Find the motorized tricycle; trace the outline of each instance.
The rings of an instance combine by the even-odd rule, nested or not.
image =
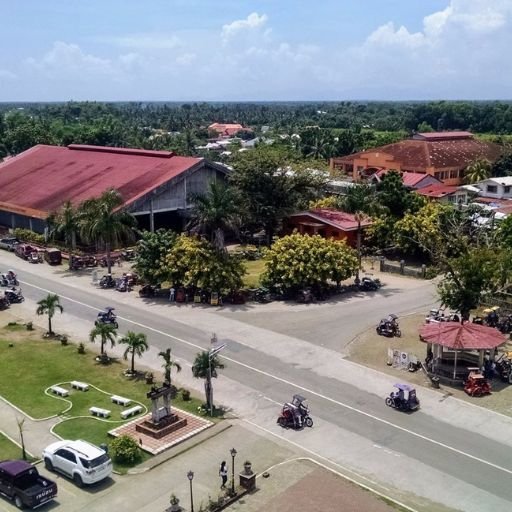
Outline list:
[[[481,373],[479,368],[468,368],[469,372],[468,376],[464,383],[464,391],[469,395],[473,397],[478,396],[482,396],[486,394],[491,394],[491,386],[487,379]]]
[[[13,287],[6,289],[4,293],[5,298],[9,301],[10,304],[23,302],[25,300],[23,295],[21,289],[16,289],[13,285]]]
[[[105,307],[104,311],[100,311],[97,316],[95,323],[96,326],[102,324],[112,324],[117,330],[118,324],[116,315],[114,312],[115,308],[111,307]]]
[[[420,403],[416,395],[416,390],[408,384],[397,383],[393,385],[397,391],[392,391],[388,397],[385,400],[386,405],[393,408],[404,411],[413,411],[419,409]]]
[[[401,332],[399,327],[397,315],[391,314],[385,318],[381,320],[376,328],[377,334],[388,337],[401,337]]]
[[[305,398],[297,394],[293,396],[292,401],[284,404],[281,412],[277,420],[277,422],[281,427],[299,429],[305,427],[313,427],[313,421],[310,415],[310,411]]]
[[[359,283],[359,288],[364,291],[376,291],[381,288],[382,285],[380,280],[377,278],[373,278],[366,276],[364,276],[361,280],[360,285]]]
[[[497,374],[503,382],[507,382],[512,385],[512,352],[507,352],[502,354],[496,361],[496,367],[495,369]]]

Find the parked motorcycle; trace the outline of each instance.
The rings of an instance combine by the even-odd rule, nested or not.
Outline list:
[[[10,270],[6,273],[1,274],[0,279],[0,285],[3,286],[18,286],[19,284],[16,273],[15,273],[11,270]]]
[[[113,310],[116,308],[111,307],[106,307],[104,311],[100,311],[97,316],[95,323],[95,325],[106,324],[112,324],[117,330],[118,326],[119,328],[116,315]]]
[[[364,291],[376,291],[381,288],[382,284],[380,280],[377,278],[371,278],[366,276],[361,279],[360,285],[359,283],[359,288]]]
[[[9,301],[10,304],[16,303],[20,303],[24,301],[24,297],[22,293],[21,289],[17,289],[13,286],[12,288],[5,290],[4,294],[5,298]]]
[[[376,328],[376,331],[378,335],[389,337],[401,337],[401,331],[397,322],[398,317],[394,314],[390,314],[385,318],[381,320]]]
[[[501,355],[496,361],[496,366],[495,370],[497,374],[503,382],[507,382],[512,385],[512,363],[511,356],[512,358],[512,353],[509,352]]]
[[[4,295],[5,296],[0,296],[0,310],[4,310],[10,307],[10,303],[6,296]]]
[[[440,309],[431,309],[428,315],[425,319],[426,323],[430,323],[431,321],[440,322],[460,322],[460,318],[458,314],[454,313],[451,313],[447,315],[444,314],[444,310]]]
[[[113,278],[111,274],[106,274],[108,275],[105,275],[100,279],[99,286],[104,289],[113,288],[117,287],[116,286],[116,282],[114,278]]]
[[[139,296],[144,298],[149,297],[154,297],[156,294],[156,287],[152,285],[147,284],[143,286],[142,286],[139,291]]]

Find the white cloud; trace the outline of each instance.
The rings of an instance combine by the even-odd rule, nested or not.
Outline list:
[[[190,53],[186,53],[182,55],[181,55],[176,58],[176,63],[180,65],[186,66],[192,64],[196,59],[196,54]]]
[[[0,69],[0,79],[11,80],[15,80],[17,77],[18,76],[14,73],[8,70],[2,69]]]
[[[176,35],[159,33],[143,33],[139,34],[133,34],[119,37],[107,38],[101,38],[98,40],[113,44],[117,46],[142,50],[164,49],[167,50],[176,48],[181,45],[181,41]]]
[[[268,19],[267,14],[262,14],[261,16],[257,13],[253,11],[246,19],[236,20],[229,24],[225,24],[222,28],[222,37],[224,41],[226,41],[232,38],[238,33],[249,30],[253,29],[257,29],[265,25]]]
[[[69,72],[78,72],[82,73],[91,72],[98,73],[96,72],[109,73],[111,70],[111,60],[102,58],[83,52],[78,45],[57,41],[49,51],[40,59],[30,58],[25,62],[30,66],[40,70],[52,72],[56,71],[60,72],[66,70]]]

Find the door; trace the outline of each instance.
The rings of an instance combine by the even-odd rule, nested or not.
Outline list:
[[[73,476],[73,471],[77,464],[77,462],[75,454],[68,450],[64,448],[58,450],[55,454],[55,458],[54,465],[55,468],[70,476]]]

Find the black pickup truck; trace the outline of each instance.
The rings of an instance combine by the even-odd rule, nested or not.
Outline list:
[[[32,508],[36,508],[55,498],[57,494],[57,487],[56,483],[40,475],[36,467],[26,461],[20,460],[7,460],[5,461],[0,461],[0,493],[13,501],[17,508],[21,509],[25,507]]]

